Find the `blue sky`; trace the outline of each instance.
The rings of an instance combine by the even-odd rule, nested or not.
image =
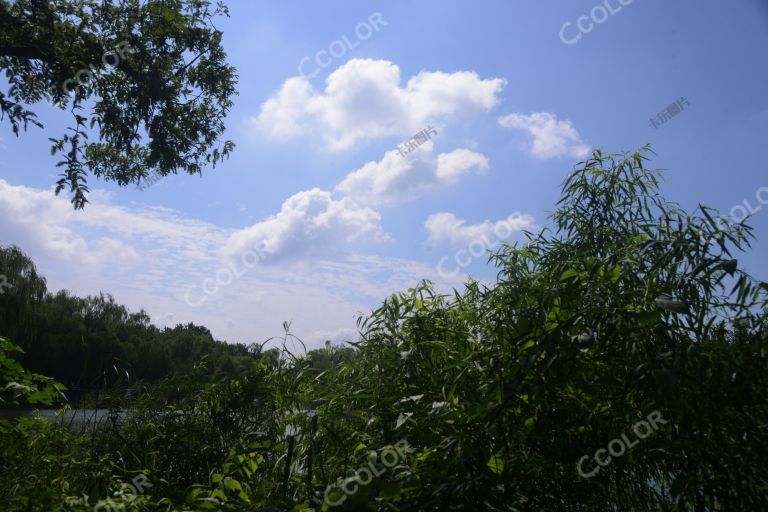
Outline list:
[[[484,1],[320,2],[231,0],[231,18],[217,21],[230,59],[240,75],[235,106],[227,119],[227,136],[238,144],[230,160],[201,176],[169,176],[143,191],[91,180],[91,203],[84,212],[72,212],[65,197],[52,198],[56,173],[46,137],[60,134],[69,117],[43,104],[36,107],[47,131],[32,128],[17,139],[3,123],[0,139],[0,244],[17,244],[36,260],[53,290],[64,287],[81,294],[108,292],[133,309],[145,308],[160,326],[191,321],[209,326],[217,337],[231,341],[260,341],[280,333],[283,320],[293,321],[293,332],[315,347],[328,337],[340,341],[354,336],[354,315],[374,308],[385,296],[430,277],[443,291],[460,285],[467,275],[490,281],[495,274],[482,257],[456,253],[500,239],[521,240],[520,229],[546,225],[564,177],[591,147],[620,152],[652,143],[656,167],[667,169],[663,192],[690,210],[700,202],[727,212],[745,201],[752,207],[758,242],[740,261],[757,277],[768,281],[768,204],[768,164],[763,156],[768,132],[768,1],[621,0]],[[437,134],[404,158],[397,153],[398,145],[429,125]],[[654,129],[649,120],[681,97],[688,101],[681,113]],[[258,263],[244,267],[255,246]]]

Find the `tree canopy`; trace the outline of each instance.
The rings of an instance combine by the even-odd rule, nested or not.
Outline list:
[[[7,120],[16,136],[30,125],[44,128],[39,116],[28,106],[45,101],[70,112],[73,119],[65,134],[50,138],[52,154],[61,157],[57,164],[62,170],[55,192],[68,189],[74,208],[83,208],[87,201],[89,175],[125,186],[140,183],[151,174],[162,175],[180,172],[199,174],[206,165],[214,166],[228,156],[235,144],[220,139],[225,131],[224,119],[232,105],[236,81],[235,69],[227,63],[220,30],[213,23],[218,16],[229,16],[226,5],[202,0],[16,0],[0,0],[0,69],[4,70],[8,90],[0,92],[0,120]]]
[[[0,334],[16,341],[23,352],[19,359],[26,368],[55,378],[69,387],[85,391],[150,383],[187,374],[204,359],[205,372],[197,374],[201,384],[239,375],[252,365],[261,351],[258,345],[229,344],[215,339],[207,328],[190,323],[164,328],[154,327],[145,311],[131,312],[107,294],[82,298],[63,290],[54,293],[48,292],[45,279],[39,275],[33,262],[18,247],[0,247],[0,272],[13,284],[0,295]]]

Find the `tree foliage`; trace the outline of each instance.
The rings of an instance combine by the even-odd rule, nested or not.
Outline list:
[[[41,404],[50,406],[56,402],[60,402],[63,397],[64,386],[56,382],[52,378],[30,372],[24,368],[14,356],[25,353],[22,349],[5,338],[0,337],[0,406],[5,407],[16,405],[32,405]]]
[[[260,347],[231,344],[216,340],[207,328],[190,323],[161,329],[153,325],[145,311],[133,313],[106,294],[81,298],[64,290],[54,293],[48,292],[45,279],[38,275],[35,265],[18,247],[0,247],[0,272],[13,284],[0,295],[0,334],[17,343],[24,351],[20,361],[30,370],[53,377],[79,393],[152,383],[187,374],[204,358],[206,371],[200,376],[200,385],[242,374],[253,364],[260,352]]]
[[[0,0],[0,69],[4,69],[8,90],[0,93],[0,120],[7,118],[15,135],[30,125],[44,127],[29,105],[45,101],[72,113],[72,124],[62,136],[51,138],[51,153],[60,155],[61,176],[57,183],[56,193],[69,188],[74,208],[82,208],[87,201],[87,177],[91,175],[124,186],[140,182],[151,174],[164,175],[180,172],[200,174],[204,166],[220,163],[234,147],[231,141],[219,141],[225,130],[223,120],[231,107],[236,77],[234,68],[227,64],[222,44],[222,32],[213,24],[216,17],[229,15],[226,6],[219,1],[214,7],[207,0],[16,0]]]

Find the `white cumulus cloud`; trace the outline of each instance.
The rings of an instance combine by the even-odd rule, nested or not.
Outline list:
[[[277,260],[305,258],[331,254],[343,244],[357,240],[380,241],[387,239],[380,226],[380,214],[372,209],[359,206],[355,201],[346,197],[339,200],[332,199],[330,192],[316,188],[297,193],[286,200],[278,213],[249,227],[236,231],[230,235],[223,252],[227,257],[234,257],[250,249],[257,249],[265,253],[264,262],[268,264]]]
[[[417,192],[431,187],[454,184],[464,175],[475,169],[482,174],[488,167],[488,160],[484,155],[464,149],[459,149],[432,157],[432,142],[427,142],[404,158],[396,151],[387,152],[381,160],[369,162],[359,169],[348,174],[336,187],[337,191],[362,203],[375,205],[396,203],[413,198]]]
[[[261,112],[258,119],[258,125],[266,130],[274,139],[284,140],[303,135],[306,112],[306,107],[312,95],[312,87],[308,81],[300,77],[294,77],[287,80],[276,94],[261,105]]]
[[[262,104],[259,115],[250,119],[251,123],[264,134],[275,139],[285,139],[299,136],[311,131],[323,137],[330,150],[348,149],[361,140],[372,140],[390,136],[409,136],[425,127],[428,123],[454,116],[463,116],[489,110],[497,104],[499,94],[506,84],[505,80],[497,78],[481,79],[476,72],[466,71],[448,73],[437,71],[423,71],[412,77],[402,87],[399,67],[388,60],[351,59],[327,77],[325,91],[316,91],[308,80],[302,77],[290,77],[272,97]]]
[[[437,159],[437,165],[435,173],[437,180],[446,183],[456,183],[462,175],[474,168],[478,169],[478,173],[483,173],[487,170],[489,165],[488,160],[484,155],[465,149],[458,149],[448,153],[440,154]]]
[[[503,127],[523,130],[527,131],[532,138],[532,143],[528,149],[532,156],[541,159],[557,158],[567,156],[575,158],[584,158],[588,153],[591,147],[583,143],[578,132],[573,126],[570,120],[559,120],[556,115],[546,112],[536,112],[528,115],[514,113],[498,118],[498,123]]]
[[[530,230],[535,227],[534,218],[527,214],[515,213],[504,219],[494,222],[487,220],[479,224],[466,225],[464,220],[451,213],[445,212],[431,214],[425,223],[425,229],[431,242],[436,243],[446,243],[453,246],[466,246],[475,241],[484,242],[490,246],[506,239],[514,233],[524,230]]]

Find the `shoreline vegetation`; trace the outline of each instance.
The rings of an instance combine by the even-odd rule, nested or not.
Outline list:
[[[721,223],[718,213],[704,206],[687,213],[660,194],[661,173],[648,169],[649,148],[632,153],[608,154],[596,151],[567,177],[549,227],[529,235],[525,244],[504,244],[489,256],[499,275],[490,287],[471,280],[451,295],[441,295],[426,281],[386,298],[378,308],[358,320],[359,339],[344,347],[331,345],[302,354],[290,353],[294,338],[286,322],[282,346],[230,345],[214,339],[206,327],[190,324],[158,330],[145,312],[131,313],[108,295],[78,298],[65,291],[50,293],[32,261],[18,247],[0,247],[0,270],[14,286],[0,296],[0,409],[65,406],[68,396],[81,406],[109,404],[110,413],[86,432],[74,433],[45,418],[0,419],[0,503],[6,511],[306,511],[581,510],[731,511],[768,509],[768,288],[739,267],[738,254],[749,248],[753,230],[744,222]]]

